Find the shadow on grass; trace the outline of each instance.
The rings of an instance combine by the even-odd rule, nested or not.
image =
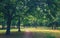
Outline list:
[[[11,34],[10,35],[0,34],[0,38],[25,38],[24,34],[25,34],[25,32],[11,32]],[[53,36],[50,33],[42,33],[42,32],[31,32],[32,35],[32,38],[55,38],[55,36]],[[28,36],[28,35],[27,35]],[[31,36],[31,35],[30,36]],[[29,37],[28,37],[29,38]]]
[[[33,38],[55,38],[57,37],[53,36],[49,33],[44,33],[40,32],[36,32],[33,34]]]
[[[9,35],[5,35],[5,32],[4,34],[0,34],[0,38],[22,38],[24,34],[24,32],[11,32],[11,34]]]
[[[46,34],[46,38],[57,38],[55,36],[50,34]]]

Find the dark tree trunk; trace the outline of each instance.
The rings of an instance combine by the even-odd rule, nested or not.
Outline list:
[[[54,30],[56,30],[56,25],[54,25]]]
[[[18,32],[20,32],[20,16],[18,19],[18,24],[17,22],[18,28]]]
[[[2,29],[4,29],[4,25],[2,25]]]
[[[7,20],[7,26],[6,35],[10,35],[10,27],[11,23],[11,19],[10,16]]]
[[[53,30],[53,25],[52,28]]]
[[[53,25],[52,28],[54,30],[56,30],[56,25]]]

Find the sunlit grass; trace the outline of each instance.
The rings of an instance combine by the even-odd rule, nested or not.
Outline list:
[[[25,31],[25,33],[27,29],[28,33],[30,31],[31,32],[42,33],[46,34],[47,35],[55,36],[56,38],[59,37],[60,37],[60,30],[56,30],[48,29],[42,28],[44,29],[40,28],[23,28],[25,29],[21,29],[21,31]]]
[[[53,36],[57,38],[58,37],[60,37],[60,30],[55,30],[42,28],[38,28],[32,27],[34,28],[30,27],[25,27],[27,28],[21,28],[21,31],[24,32],[31,32],[35,34],[35,33],[39,33],[36,35],[38,35],[42,33],[42,34],[46,35],[46,38],[48,36],[49,37]],[[18,32],[18,29],[12,29],[10,30],[11,32],[12,33]],[[6,29],[2,30],[0,30],[0,34],[2,34],[6,33]],[[37,36],[35,37],[37,38]]]
[[[0,34],[5,33],[7,31],[5,30],[0,30]]]
[[[53,30],[51,29],[47,30],[49,29],[45,29],[35,28],[23,28],[25,29],[21,29],[21,31],[25,31],[28,30],[32,32],[53,32],[60,33],[60,30]]]
[[[25,31],[24,32],[28,30],[28,31],[33,32],[51,32],[56,33],[60,33],[60,30],[56,30],[48,29],[43,28],[45,29],[38,28],[34,28],[30,27],[31,28],[22,28],[21,31]],[[17,29],[12,29],[9,31],[13,32],[17,32],[19,30]],[[0,33],[5,33],[7,31],[5,30],[0,30]]]

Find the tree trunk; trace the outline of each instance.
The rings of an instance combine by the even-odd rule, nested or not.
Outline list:
[[[53,30],[53,25],[52,28]]]
[[[56,30],[56,25],[54,25],[54,30]]]
[[[56,29],[56,25],[53,25],[52,29],[55,30]]]
[[[4,29],[4,25],[2,25],[2,29]]]
[[[18,26],[18,32],[20,32],[20,16],[18,19],[18,24],[17,22]]]
[[[11,19],[9,17],[7,20],[7,26],[6,35],[10,35],[10,31]]]

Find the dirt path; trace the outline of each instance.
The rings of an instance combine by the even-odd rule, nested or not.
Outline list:
[[[31,31],[27,30],[28,31],[24,32],[24,34],[23,38],[33,38],[33,33]]]
[[[32,32],[28,30],[26,31],[25,32],[23,38],[46,38],[45,34],[43,33],[38,33]]]

